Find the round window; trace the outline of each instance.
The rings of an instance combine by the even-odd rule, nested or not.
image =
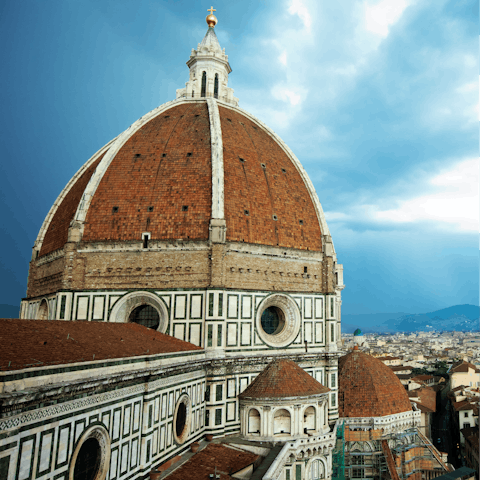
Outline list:
[[[78,454],[74,472],[74,480],[94,480],[99,470],[101,457],[101,450],[100,445],[97,439],[93,437],[86,440],[82,445]]]
[[[173,430],[175,441],[179,444],[183,444],[187,439],[189,432],[190,425],[191,419],[191,403],[190,398],[186,393],[182,394],[177,402],[174,415]]]
[[[289,296],[282,294],[272,294],[264,299],[257,308],[256,321],[256,329],[263,342],[270,346],[280,348],[285,347],[294,341],[299,332],[301,323],[300,312],[296,302]]]
[[[160,323],[160,317],[157,310],[153,306],[149,305],[142,305],[135,308],[131,313],[129,317],[129,322],[134,322],[152,329],[157,330]]]
[[[110,464],[110,441],[108,432],[103,425],[98,424],[90,427],[84,432],[77,443],[71,458],[68,476],[68,480],[105,480]]]
[[[282,332],[284,328],[285,324],[285,316],[282,310],[278,307],[274,306],[271,306],[264,309],[261,316],[261,325],[265,333],[272,335],[276,335]]]

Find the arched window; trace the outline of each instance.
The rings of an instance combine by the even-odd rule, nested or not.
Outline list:
[[[202,74],[201,94],[201,97],[205,97],[206,95],[206,82],[207,76],[206,78],[206,74],[205,70]]]
[[[218,100],[218,87],[219,83],[218,78],[218,74],[215,74],[214,85],[214,98],[217,98]]]
[[[274,417],[274,434],[285,435],[291,433],[291,417],[289,411],[285,409],[280,409],[275,412]]]
[[[304,433],[312,432],[315,431],[316,427],[316,412],[314,406],[309,406],[311,407],[306,408],[304,412]]]
[[[249,410],[248,415],[248,433],[251,434],[255,434],[259,435],[260,433],[260,414],[258,410],[254,408],[253,408]]]
[[[308,477],[309,480],[319,480],[324,478],[324,466],[322,462],[318,459],[316,459],[312,461],[310,468],[310,474]]]
[[[48,318],[48,304],[46,300],[44,298],[41,302],[37,312],[37,319],[40,320],[47,320]]]
[[[195,91],[193,90],[192,90],[192,97],[193,99],[195,95]]]

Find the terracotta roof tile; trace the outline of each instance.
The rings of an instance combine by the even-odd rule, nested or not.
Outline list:
[[[421,388],[409,391],[408,394],[409,397],[418,404],[419,408],[425,407],[429,412],[436,412],[436,393],[434,389],[427,386],[420,387]],[[411,397],[418,397],[420,400],[415,400]]]
[[[242,451],[220,444],[209,444],[206,448],[198,452],[194,455],[185,463],[166,477],[169,480],[206,480],[210,478],[209,475],[215,472],[215,466],[221,480],[230,480],[232,475],[252,464],[260,457],[254,453]]]
[[[379,360],[358,350],[354,350],[339,359],[339,417],[364,417],[381,416],[404,412],[412,410],[408,395],[400,381],[390,368]]]
[[[315,395],[328,392],[330,389],[324,386],[291,360],[285,359],[276,359],[269,364],[252,382],[238,398],[265,398],[300,397]]]
[[[67,364],[87,361],[140,356],[150,354],[155,354],[196,350],[203,350],[194,345],[134,323],[122,323],[46,320],[0,319],[0,371],[13,370],[50,365]]]

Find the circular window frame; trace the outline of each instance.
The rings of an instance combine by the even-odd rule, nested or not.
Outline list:
[[[189,436],[190,432],[191,419],[192,415],[191,400],[188,394],[182,393],[178,399],[175,407],[173,421],[172,425],[173,435],[175,442],[180,445],[184,444],[187,440]],[[180,405],[184,404],[186,409],[185,418],[185,422],[181,436],[177,435],[176,427],[177,417]]]
[[[169,313],[167,308],[163,301],[157,296],[149,292],[131,292],[118,300],[113,307],[110,313],[109,322],[129,323],[130,314],[138,307],[144,305],[149,305],[156,309],[159,315],[159,325],[156,331],[163,333],[167,333]]]
[[[299,332],[301,324],[301,318],[298,306],[292,298],[283,294],[272,294],[265,298],[258,306],[256,314],[256,328],[259,335],[263,342],[271,347],[280,348],[286,347],[294,341]],[[262,315],[265,309],[270,307],[275,307],[281,310],[283,314],[285,324],[282,330],[275,334],[268,334],[263,329],[261,321]]]
[[[77,443],[73,454],[71,458],[68,479],[70,480],[74,480],[74,474],[76,461],[81,448],[86,441],[91,438],[95,438],[98,442],[100,446],[100,466],[98,471],[95,476],[94,480],[105,480],[107,474],[110,466],[111,444],[108,432],[104,426],[100,424],[96,424],[89,427],[81,436]]]

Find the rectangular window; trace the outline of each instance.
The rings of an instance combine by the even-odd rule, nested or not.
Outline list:
[[[285,480],[290,480],[291,476],[290,478],[290,469],[287,469],[286,472],[285,476]]]
[[[298,464],[296,466],[296,480],[302,480],[302,466]]]
[[[151,445],[151,440],[147,441],[146,456],[146,462],[148,463],[150,461]]]
[[[222,346],[222,325],[218,325],[217,328],[217,346]]]
[[[218,302],[218,316],[222,316],[223,312],[223,293],[219,293]]]
[[[209,295],[209,316],[213,316],[214,306],[214,295],[215,294],[211,293]]]
[[[330,308],[331,306],[330,311],[331,309],[330,314],[331,318],[334,318],[334,297],[331,297],[330,300]]]
[[[464,412],[464,417],[468,417],[468,412]]]
[[[355,478],[363,478],[362,471],[362,469],[355,468],[353,469],[352,470],[352,477]]]
[[[336,398],[335,394],[332,394],[331,399],[331,406],[334,407],[336,406]]]
[[[223,384],[222,386],[221,384],[216,386],[216,401],[221,401],[223,398]]]
[[[207,347],[212,347],[213,343],[213,325],[208,325],[207,342]]]
[[[220,408],[215,410],[215,425],[221,425],[222,421],[222,409]]]
[[[205,426],[209,426],[209,420],[210,412],[207,408],[205,414]]]
[[[64,294],[61,298],[60,312],[59,317],[61,320],[65,319],[66,301],[66,297]]]
[[[335,327],[333,323],[331,325],[331,342],[334,342],[335,340]]]
[[[352,465],[364,465],[364,459],[363,455],[352,455]]]
[[[336,378],[335,374],[332,374],[331,377],[331,386],[332,388],[336,388]]]
[[[208,385],[205,390],[205,400],[206,402],[210,402],[210,385]]]

